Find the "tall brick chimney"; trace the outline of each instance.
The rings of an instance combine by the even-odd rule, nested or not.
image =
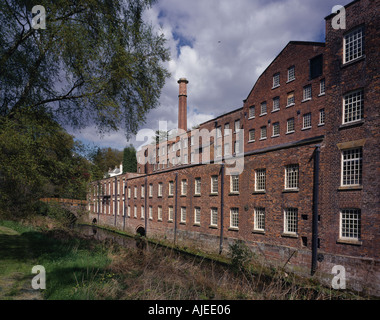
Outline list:
[[[181,78],[177,81],[179,85],[179,92],[178,119],[178,129],[183,129],[181,130],[187,131],[187,86],[188,80],[185,78]]]

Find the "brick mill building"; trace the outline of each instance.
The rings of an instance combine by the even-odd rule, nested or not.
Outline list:
[[[299,274],[312,275],[330,284],[333,276],[332,269],[336,264],[345,267],[347,287],[380,296],[380,222],[379,201],[380,197],[379,104],[380,77],[379,60],[380,36],[379,1],[361,0],[352,2],[345,6],[346,29],[334,29],[332,25],[335,13],[326,17],[326,42],[290,41],[259,77],[240,108],[201,124],[197,130],[187,130],[187,79],[179,79],[179,95],[178,132],[172,139],[143,147],[138,153],[138,172],[123,174],[93,182],[89,198],[90,217],[100,224],[115,226],[123,230],[202,249],[208,251],[223,253],[228,250],[228,244],[237,239],[244,240],[262,262],[283,266]]]

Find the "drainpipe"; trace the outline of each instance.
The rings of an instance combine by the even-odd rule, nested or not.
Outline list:
[[[145,236],[147,236],[147,224],[148,220],[147,211],[147,177],[145,177],[145,181],[144,194],[145,203],[144,207],[145,227]]]
[[[125,229],[125,221],[127,213],[127,202],[128,204],[127,195],[127,178],[125,178],[124,191],[124,208],[123,225],[123,232]]]
[[[117,210],[117,204],[116,206],[117,202],[117,179],[115,176],[114,183],[115,186],[114,191],[114,216],[115,214],[114,225],[116,226]]]
[[[175,181],[175,210],[174,215],[175,213],[174,220],[174,244],[176,244],[177,226],[177,192],[178,176],[178,172],[176,172]]]
[[[222,163],[220,172],[221,178],[221,206],[220,204],[221,210],[221,222],[220,239],[220,243],[219,254],[221,254],[223,249],[223,231],[224,225],[223,227],[224,220],[223,222],[224,206],[224,163],[223,165]]]
[[[101,187],[100,189],[100,184],[98,181],[97,186],[97,190],[98,202],[97,215],[98,219],[97,217],[97,223],[99,223],[100,213],[100,193]]]
[[[319,173],[320,151],[320,145],[317,145],[315,150],[314,159],[314,164],[313,199],[313,205],[312,228],[312,258],[311,275],[313,275],[317,269],[318,247],[318,213],[319,191]]]

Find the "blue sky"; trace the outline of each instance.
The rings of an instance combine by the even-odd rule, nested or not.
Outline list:
[[[140,129],[158,130],[159,120],[168,121],[168,129],[177,128],[178,93],[177,79],[184,77],[188,79],[188,127],[207,121],[214,117],[242,106],[245,99],[259,76],[289,41],[315,41],[324,42],[325,32],[325,19],[335,5],[345,5],[351,1],[343,0],[198,0],[158,0],[156,4],[144,14],[144,19],[154,26],[156,32],[165,34],[172,59],[164,65],[171,74],[163,89],[160,100],[160,106],[148,113],[146,124]],[[126,140],[124,132],[120,131],[101,136],[90,126],[82,130],[69,132],[82,142],[104,147],[112,147],[120,150],[131,143],[138,148],[144,141]],[[145,141],[151,140],[147,136]]]

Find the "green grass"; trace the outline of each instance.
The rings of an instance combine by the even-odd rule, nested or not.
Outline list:
[[[110,262],[106,248],[100,244],[95,244],[85,239],[77,239],[63,231],[52,231],[48,232],[38,231],[30,227],[9,221],[0,221],[0,299],[32,299],[36,298],[53,299],[89,299],[94,298],[93,292],[107,285],[110,280],[103,277],[108,274],[106,267]],[[46,289],[39,293],[31,288],[31,280],[36,275],[31,273],[34,265],[43,265],[46,271]]]

